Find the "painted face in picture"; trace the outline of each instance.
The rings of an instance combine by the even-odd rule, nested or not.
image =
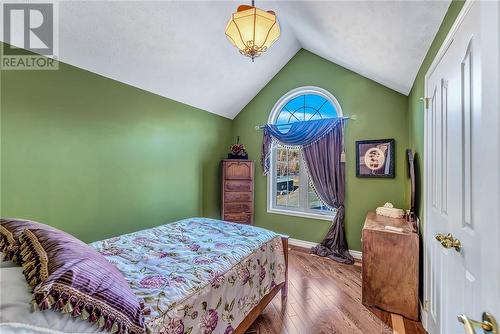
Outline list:
[[[383,168],[384,164],[386,160],[385,153],[387,150],[387,145],[383,144],[384,145],[379,145],[376,147],[371,148],[367,150],[364,156],[364,160],[366,167],[373,171],[379,170],[379,169]]]

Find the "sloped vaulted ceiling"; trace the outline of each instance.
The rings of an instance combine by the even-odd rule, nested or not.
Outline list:
[[[59,3],[59,38],[60,60],[73,65],[140,88],[232,119],[272,78],[301,47],[404,94],[408,93],[420,65],[449,6],[448,1],[257,1],[257,7],[276,10],[282,29],[282,36],[269,51],[253,63],[242,55],[225,39],[224,28],[231,14],[240,3],[233,1],[63,1]]]

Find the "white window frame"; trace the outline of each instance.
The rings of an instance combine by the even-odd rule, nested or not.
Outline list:
[[[276,166],[275,162],[277,153],[276,146],[273,144],[270,157],[270,170],[267,179],[267,212],[270,213],[324,220],[332,220],[335,215],[335,211],[324,212],[306,207],[302,208],[300,206],[297,208],[281,206],[276,205],[276,192],[277,183],[273,182],[276,178]],[[343,117],[343,113],[340,105],[335,97],[329,92],[322,88],[313,86],[302,86],[288,92],[277,101],[269,115],[268,120],[268,124],[274,124],[282,108],[291,100],[301,95],[308,94],[320,95],[326,99],[335,107],[338,117]],[[303,166],[302,151],[300,157],[302,165],[299,171],[299,176],[300,180],[309,180],[309,176],[306,171],[306,167]],[[299,199],[299,203],[308,203],[308,185],[304,190],[300,192]]]

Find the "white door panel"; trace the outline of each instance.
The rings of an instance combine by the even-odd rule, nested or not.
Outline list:
[[[483,86],[492,84],[498,86],[499,74],[484,69],[498,69],[498,35],[485,30],[485,18],[489,17],[498,28],[499,3],[472,2],[464,4],[464,13],[436,62],[426,76],[426,94],[429,100],[426,113],[425,170],[425,265],[425,280],[424,295],[427,302],[426,327],[430,334],[464,333],[464,326],[457,321],[457,315],[464,314],[479,321],[484,310],[500,317],[500,256],[498,247],[491,247],[489,243],[499,244],[500,191],[499,164],[500,146],[498,133],[500,129],[499,116],[500,111],[485,106],[498,106],[498,95],[484,94]],[[450,234],[461,242],[461,249],[447,248],[434,238],[438,234]],[[490,66],[484,62],[485,51],[490,59],[492,49],[496,50],[496,65]],[[485,274],[485,266],[493,270]],[[491,250],[485,259],[485,249]]]

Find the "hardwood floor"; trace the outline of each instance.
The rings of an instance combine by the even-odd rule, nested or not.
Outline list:
[[[359,262],[352,266],[339,264],[331,260],[309,254],[308,250],[291,246],[289,253],[289,285],[288,300],[283,310],[281,303],[281,296],[278,294],[254,323],[246,334],[353,334],[357,333],[378,334],[422,334],[426,333],[420,323],[405,319],[398,315],[393,315],[378,309],[368,309],[361,304],[361,267]]]

